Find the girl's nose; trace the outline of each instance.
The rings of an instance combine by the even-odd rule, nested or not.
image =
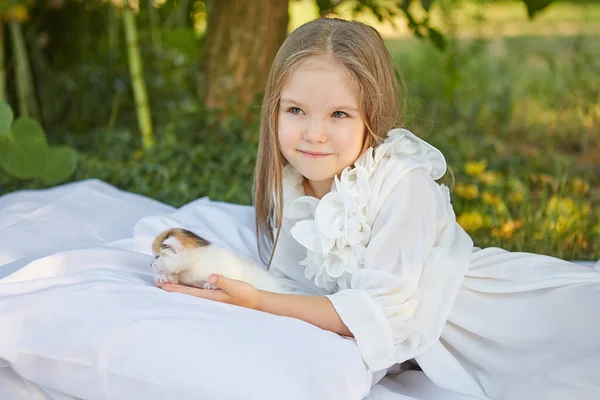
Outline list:
[[[326,121],[318,118],[311,118],[307,123],[303,137],[305,141],[311,142],[318,143],[326,141],[328,136]]]

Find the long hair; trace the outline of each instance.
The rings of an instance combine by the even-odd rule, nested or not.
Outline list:
[[[374,147],[384,140],[389,130],[401,122],[404,106],[399,104],[400,98],[404,102],[404,96],[400,97],[401,80],[397,79],[392,59],[379,33],[373,28],[363,23],[335,18],[320,18],[307,23],[294,30],[286,39],[278,51],[271,68],[266,85],[261,113],[258,153],[254,181],[254,204],[256,212],[256,222],[257,244],[260,257],[265,263],[264,251],[271,248],[268,266],[270,266],[282,225],[283,205],[282,169],[287,163],[278,146],[278,117],[281,92],[291,74],[304,62],[311,57],[332,57],[346,67],[358,84],[359,90],[359,107],[365,121],[365,135],[363,151],[370,147]]]

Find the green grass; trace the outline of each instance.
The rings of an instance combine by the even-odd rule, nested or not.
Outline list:
[[[453,202],[460,220],[481,246],[499,246],[515,250],[530,251],[570,258],[600,257],[600,88],[592,82],[600,82],[600,59],[594,55],[600,52],[600,36],[586,36],[569,37],[512,37],[492,39],[460,39],[452,42],[448,52],[440,53],[428,45],[411,38],[387,39],[387,45],[404,76],[408,90],[408,109],[405,124],[422,137],[439,147],[447,157],[456,175],[457,190],[453,195]],[[487,162],[486,174],[481,176],[468,174],[466,165],[478,161]]]

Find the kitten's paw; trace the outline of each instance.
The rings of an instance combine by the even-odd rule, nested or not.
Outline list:
[[[170,283],[177,284],[178,282],[178,280],[176,276],[174,275],[169,275],[166,274],[158,276],[157,281],[158,283],[162,283],[162,284],[166,283]]]
[[[219,290],[219,288],[215,286],[214,286],[208,282],[205,282],[203,286],[203,289],[215,290]]]

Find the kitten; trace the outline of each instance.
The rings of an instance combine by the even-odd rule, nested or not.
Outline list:
[[[231,279],[244,281],[251,284],[258,289],[278,293],[284,293],[283,289],[273,276],[250,260],[238,256],[231,250],[217,247],[201,237],[188,230],[179,228],[173,228],[160,233],[155,239],[152,246],[153,253],[155,257],[151,266],[159,275],[156,282],[165,283],[179,283],[206,289],[216,289],[206,281],[211,274],[219,274]]]

